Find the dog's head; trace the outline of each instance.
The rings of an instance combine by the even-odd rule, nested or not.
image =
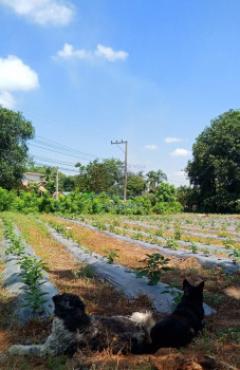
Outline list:
[[[191,303],[201,304],[202,306],[203,302],[203,295],[204,281],[201,282],[197,285],[193,285],[186,279],[184,279],[183,284],[183,289],[184,293],[183,297],[186,303],[186,301],[187,301]]]
[[[79,330],[83,329],[88,325],[90,320],[88,316],[85,312],[85,305],[81,299],[77,295],[66,293],[61,294],[53,296],[54,307],[55,305],[54,313],[58,318],[62,319],[66,328],[71,331]]]

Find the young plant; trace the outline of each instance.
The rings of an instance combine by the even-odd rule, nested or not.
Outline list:
[[[29,306],[33,312],[41,312],[43,305],[45,301],[43,297],[46,293],[41,292],[40,287],[43,283],[42,278],[43,280],[43,270],[45,267],[44,263],[35,256],[26,255],[21,258],[19,262],[21,270],[21,274],[23,282],[27,285],[26,294],[26,299],[27,303],[26,306]]]
[[[202,251],[203,254],[207,256],[211,253],[210,252],[208,248],[204,248]]]
[[[113,223],[109,225],[109,230],[111,233],[115,233],[116,231],[116,227]]]
[[[198,250],[197,245],[194,243],[192,243],[191,246],[191,252],[194,254],[196,254]]]
[[[25,248],[22,242],[20,237],[16,236],[14,232],[14,228],[12,222],[9,220],[5,218],[3,219],[4,227],[4,234],[5,238],[9,241],[9,244],[5,251],[6,256],[7,255],[12,254],[16,256],[20,256],[24,254]]]
[[[228,249],[234,249],[235,245],[235,241],[231,239],[228,238],[224,240],[223,243],[225,248]]]
[[[229,255],[233,257],[233,258],[236,262],[240,262],[240,250],[238,249],[233,249],[232,253]]]
[[[73,271],[73,274],[76,279],[81,278],[93,279],[95,276],[95,272],[94,268],[90,265],[84,265],[86,266],[81,266],[76,270]]]
[[[176,240],[172,239],[167,239],[167,247],[171,249],[176,250],[178,249],[178,244]]]
[[[144,267],[138,268],[137,271],[137,276],[140,277],[146,276],[148,279],[148,284],[151,285],[155,285],[159,282],[162,272],[167,270],[169,269],[168,265],[169,259],[165,258],[165,257],[158,253],[155,253],[151,254],[147,254],[145,259],[140,262],[144,262]]]
[[[155,231],[155,235],[161,237],[163,237],[163,231],[160,227],[159,229]]]
[[[174,231],[174,239],[177,240],[181,240],[182,233],[180,228],[181,227],[177,226]]]
[[[105,255],[105,259],[106,258],[108,263],[111,264],[113,264],[115,260],[115,259],[119,257],[117,250],[110,250],[105,252],[108,254]]]

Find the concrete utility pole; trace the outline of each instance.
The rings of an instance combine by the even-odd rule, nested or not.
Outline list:
[[[60,199],[59,198],[59,169],[57,166],[56,171],[56,200]]]
[[[111,141],[112,146],[113,145],[117,144],[118,145],[124,144],[125,146],[125,152],[124,169],[124,201],[128,200],[127,199],[127,186],[128,176],[127,172],[128,168],[128,160],[127,162],[128,156],[128,141],[124,140],[120,140],[122,141]]]

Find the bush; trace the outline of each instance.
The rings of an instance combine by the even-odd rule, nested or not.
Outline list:
[[[50,213],[59,212],[65,214],[96,214],[107,213],[123,215],[145,215],[151,213],[152,211],[158,214],[179,212],[183,209],[178,201],[156,201],[156,196],[154,199],[148,195],[140,196],[124,201],[117,196],[110,197],[109,195],[103,192],[99,194],[91,193],[72,192],[65,196],[60,194],[58,201],[48,194],[49,193],[39,194],[36,190],[28,191],[21,191],[18,196],[13,192],[0,188],[0,211],[15,210],[26,213],[45,212]],[[172,191],[172,187],[167,186],[163,189]],[[167,198],[166,193],[163,199]]]
[[[15,198],[15,194],[13,193],[14,192],[8,191],[0,187],[0,211],[6,211],[11,209],[13,203]]]
[[[160,202],[156,203],[156,204],[153,208],[153,212],[157,214],[165,214],[181,212],[183,207],[182,206],[179,202],[175,201],[173,202]]]

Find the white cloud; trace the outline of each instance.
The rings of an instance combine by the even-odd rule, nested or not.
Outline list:
[[[115,51],[110,47],[105,46],[100,44],[99,43],[94,51],[83,49],[79,49],[75,48],[72,44],[66,43],[65,43],[62,49],[57,52],[57,57],[62,59],[66,59],[71,60],[69,59],[88,60],[93,60],[97,58],[101,58],[106,60],[110,62],[114,62],[118,60],[124,61],[128,56],[128,53],[124,51]]]
[[[110,47],[105,46],[101,44],[98,44],[95,53],[96,55],[102,57],[107,60],[111,62],[113,62],[117,60],[121,60],[124,61],[128,57],[128,53],[125,51],[119,50],[121,51],[115,51]]]
[[[7,91],[26,90],[24,91],[30,90],[35,88],[39,85],[37,73],[34,71],[27,65],[22,62],[22,60],[15,56],[10,55],[6,58],[0,58],[0,90]]]
[[[13,109],[15,106],[15,100],[12,94],[6,91],[2,91],[1,93],[0,91],[0,106],[1,106],[8,109]]]
[[[68,3],[64,1],[54,0],[0,0],[0,4],[4,5],[8,7],[15,12],[18,16],[24,16],[31,21],[41,25],[48,25],[46,24],[55,25],[67,25],[72,20],[73,14],[73,10],[72,6]]]
[[[65,43],[62,49],[57,52],[57,56],[60,58],[67,59],[91,59],[92,57],[92,53],[89,51],[84,50],[86,49],[77,49],[73,47],[73,45],[66,43]]]
[[[149,145],[145,145],[145,149],[147,149],[151,151],[154,151],[158,149],[158,146],[154,144],[147,144]]]
[[[185,157],[189,156],[191,152],[189,150],[182,148],[176,148],[172,153],[171,151],[171,155],[177,157]]]
[[[15,56],[11,55],[5,58],[0,58],[0,104],[7,108],[13,108],[15,104],[14,96],[10,92],[19,91],[27,91],[35,89],[39,86],[39,82],[37,73],[28,66],[29,65],[24,64],[22,60]]]
[[[165,143],[170,144],[180,142],[182,141],[182,139],[175,137],[167,137],[164,139]]]

